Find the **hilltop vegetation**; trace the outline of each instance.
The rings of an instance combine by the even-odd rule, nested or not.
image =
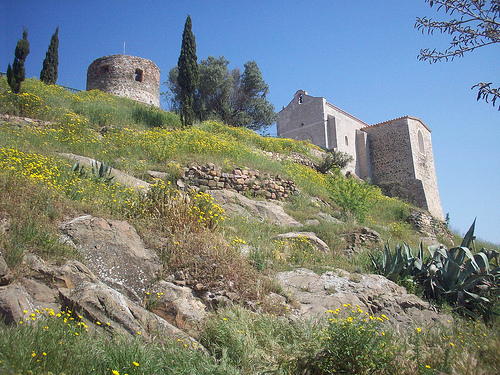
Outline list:
[[[320,271],[337,268],[359,273],[375,272],[370,255],[378,255],[383,249],[364,249],[353,254],[346,254],[342,236],[364,225],[377,231],[384,240],[394,244],[404,242],[417,250],[422,234],[406,220],[415,207],[396,199],[385,197],[377,187],[342,175],[339,170],[324,174],[284,158],[270,158],[269,153],[285,155],[299,154],[321,164],[313,145],[292,140],[263,137],[248,129],[210,121],[183,128],[175,114],[96,91],[73,94],[58,86],[46,85],[35,79],[26,80],[19,95],[10,92],[5,77],[0,77],[0,113],[41,120],[0,123],[0,224],[0,249],[10,269],[22,275],[24,254],[31,252],[50,262],[63,262],[69,259],[83,260],[76,250],[60,242],[57,225],[64,220],[86,214],[112,219],[126,220],[134,226],[149,248],[157,253],[164,265],[163,278],[185,269],[196,270],[196,279],[208,287],[225,283],[244,301],[255,302],[259,315],[240,306],[220,308],[210,316],[200,331],[200,340],[208,350],[207,354],[173,343],[163,344],[113,338],[118,345],[109,345],[109,337],[88,332],[85,326],[58,312],[42,310],[31,317],[40,324],[0,325],[0,372],[13,373],[119,374],[188,373],[335,373],[446,373],[483,374],[499,372],[497,357],[500,347],[500,332],[495,317],[484,323],[458,317],[451,326],[419,327],[405,334],[398,334],[382,324],[385,319],[373,317],[356,306],[345,305],[343,310],[329,311],[321,321],[288,321],[286,311],[264,301],[269,293],[285,294],[270,276],[279,271],[302,267]],[[236,168],[248,168],[294,180],[301,193],[283,203],[286,212],[317,234],[330,248],[330,253],[318,252],[307,240],[285,243],[272,237],[285,230],[266,222],[229,215],[203,190],[191,193],[188,200],[174,187],[183,167],[194,162],[201,164],[213,163],[228,172]],[[61,153],[71,153],[89,157],[152,184],[147,194],[116,182],[97,170],[81,169]],[[341,225],[323,221],[318,225],[308,224],[319,212],[341,220]],[[149,177],[149,170],[166,172],[165,180],[156,181]],[[448,247],[452,246],[450,238],[437,238]],[[454,308],[444,304],[437,306],[449,312]],[[61,342],[71,349],[60,353]],[[217,273],[212,272],[212,264],[217,264]],[[418,291],[418,284],[406,285]],[[455,234],[454,243],[462,241]]]

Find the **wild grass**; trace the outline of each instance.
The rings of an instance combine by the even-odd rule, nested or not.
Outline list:
[[[359,374],[377,368],[385,373],[412,374],[456,373],[461,374],[499,374],[497,355],[500,349],[500,334],[497,321],[489,328],[477,322],[456,319],[450,326],[418,327],[407,332],[393,332],[384,326],[368,326],[358,319],[359,310],[348,306],[340,318],[329,312],[318,321],[300,321],[277,316],[290,314],[285,307],[266,306],[264,297],[272,291],[286,298],[286,292],[267,277],[277,271],[305,267],[318,271],[337,267],[353,272],[370,272],[371,261],[367,251],[346,255],[341,236],[365,225],[378,231],[384,241],[405,242],[416,249],[419,234],[405,222],[412,206],[395,199],[385,197],[373,186],[341,177],[338,173],[329,177],[299,164],[270,160],[261,151],[309,155],[308,144],[291,140],[264,138],[244,128],[232,128],[216,122],[206,122],[187,129],[179,129],[177,116],[121,98],[97,92],[73,94],[59,87],[42,85],[38,80],[27,80],[19,97],[9,93],[5,79],[0,76],[0,112],[52,121],[47,125],[0,126],[0,246],[9,266],[17,272],[26,251],[35,253],[50,261],[80,257],[74,250],[58,243],[57,223],[85,213],[130,221],[150,248],[156,251],[165,264],[165,277],[180,269],[190,276],[189,282],[233,292],[268,314],[258,314],[238,306],[221,308],[208,319],[201,333],[208,355],[172,344],[142,342],[109,337],[99,332],[87,332],[77,319],[70,321],[68,315],[44,312],[35,317],[38,324],[27,324],[32,318],[12,326],[0,325],[0,373],[66,374],[213,373],[235,374],[274,373],[279,374],[341,371],[337,366],[352,364]],[[329,245],[330,253],[320,253],[306,239],[279,241],[274,236],[293,229],[278,227],[254,218],[228,217],[205,193],[183,196],[171,186],[183,165],[190,161],[213,162],[227,171],[241,166],[293,179],[302,194],[284,206],[286,211],[302,223],[322,212],[343,219],[343,225],[320,220],[320,225],[306,226],[300,230],[312,230]],[[94,178],[90,172],[73,173],[71,162],[58,156],[57,152],[70,152],[109,162],[111,166],[145,179],[149,169],[167,171],[170,177],[166,181],[154,183],[147,196],[117,183]],[[358,358],[345,357],[348,350],[360,352]]]
[[[237,368],[227,365],[223,358],[218,361],[199,350],[188,348],[181,342],[147,343],[139,339],[134,340],[120,337],[112,338],[103,332],[89,332],[88,327],[82,319],[70,311],[42,310],[28,316],[16,325],[6,326],[0,322],[0,374],[73,374],[77,375],[100,374],[112,375],[137,374],[237,374],[241,373]]]

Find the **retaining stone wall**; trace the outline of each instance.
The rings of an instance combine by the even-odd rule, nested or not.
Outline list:
[[[295,184],[292,180],[283,178],[279,176],[272,176],[266,173],[261,175],[258,171],[239,168],[234,169],[231,173],[226,173],[211,163],[201,166],[193,163],[188,168],[184,168],[183,178],[183,182],[189,185],[201,188],[204,187],[210,190],[216,190],[229,189],[234,190],[242,194],[248,194],[253,197],[260,197],[268,199],[284,200],[288,199],[293,195],[298,195],[299,191]]]

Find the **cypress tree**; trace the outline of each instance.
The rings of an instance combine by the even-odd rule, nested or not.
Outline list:
[[[59,46],[58,31],[59,27],[57,27],[55,32],[52,37],[47,51],[46,56],[43,62],[43,67],[40,74],[40,80],[46,84],[55,84],[57,80],[58,74],[58,44]]]
[[[178,83],[180,87],[180,112],[181,122],[183,126],[192,125],[194,121],[194,112],[193,107],[195,91],[197,87],[199,76],[199,70],[197,62],[195,37],[192,31],[192,22],[190,17],[188,14],[185,24],[182,41],[181,52],[178,62]]]
[[[30,47],[27,38],[28,35],[26,27],[23,30],[23,38],[18,41],[16,46],[15,53],[15,58],[12,67],[9,63],[7,71],[7,77],[8,83],[12,90],[12,92],[18,94],[20,91],[21,85],[25,78],[25,72],[24,63],[26,58],[30,51]]]

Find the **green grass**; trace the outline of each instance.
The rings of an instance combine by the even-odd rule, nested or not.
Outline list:
[[[263,138],[245,128],[232,128],[216,122],[207,122],[184,129],[179,129],[176,115],[96,91],[73,94],[57,86],[45,86],[35,79],[26,80],[18,98],[8,91],[5,78],[0,76],[0,112],[52,121],[47,125],[0,126],[0,248],[10,267],[22,275],[22,259],[27,250],[51,261],[80,258],[74,250],[58,243],[57,223],[84,214],[127,220],[137,229],[149,248],[156,251],[165,264],[165,277],[179,269],[189,269],[197,280],[209,286],[220,286],[220,274],[225,287],[251,302],[263,313],[258,314],[238,306],[220,309],[209,318],[200,333],[209,354],[186,348],[181,343],[129,341],[119,337],[112,338],[71,321],[69,326],[48,311],[35,317],[39,324],[0,325],[0,373],[40,374],[112,374],[113,369],[121,374],[157,373],[202,374],[304,373],[304,365],[310,369],[333,368],[352,359],[333,360],[351,345],[362,353],[359,359],[360,373],[375,365],[398,374],[430,374],[455,372],[461,374],[499,373],[497,354],[500,349],[499,323],[493,321],[490,328],[457,318],[451,327],[425,328],[398,335],[383,327],[374,327],[367,336],[356,336],[361,326],[344,324],[350,310],[338,326],[327,315],[319,321],[292,321],[284,317],[290,313],[286,307],[294,301],[267,277],[278,271],[304,267],[320,272],[326,269],[341,268],[351,272],[370,272],[372,268],[368,250],[352,255],[345,254],[341,237],[365,225],[381,233],[383,241],[404,242],[417,249],[419,235],[405,220],[413,207],[396,199],[384,197],[376,187],[343,178],[338,172],[330,178],[302,165],[268,159],[262,151],[309,156],[309,144],[286,139]],[[146,197],[121,184],[95,179],[89,171],[81,175],[72,172],[72,162],[60,157],[58,152],[70,152],[108,162],[114,167],[146,180],[148,170],[166,171],[172,183],[182,167],[192,160],[201,164],[212,162],[225,171],[245,167],[293,179],[302,194],[284,205],[286,212],[303,223],[323,212],[344,220],[342,225],[323,221],[317,226],[306,226],[300,229],[313,231],[330,246],[330,253],[320,253],[306,240],[277,241],[273,236],[295,229],[278,227],[254,218],[228,217],[204,193],[184,201],[167,183],[157,185]],[[282,294],[288,305],[278,306],[266,302],[265,296],[271,292]],[[498,245],[478,241],[476,247],[500,249]],[[390,357],[378,352],[381,347],[389,348]],[[249,252],[247,256],[240,254],[243,248]],[[366,351],[373,344],[374,352]]]

